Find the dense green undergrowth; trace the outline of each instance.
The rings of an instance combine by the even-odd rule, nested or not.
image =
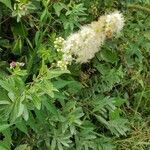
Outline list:
[[[0,150],[8,150],[12,149],[19,150],[111,150],[148,150],[150,147],[150,130],[149,126],[150,102],[150,35],[149,31],[150,27],[150,4],[149,0],[127,0],[123,1],[117,0],[69,0],[37,0],[33,1],[29,0],[0,0]],[[123,13],[125,20],[125,25],[121,33],[112,39],[108,39],[92,60],[87,63],[81,64],[73,62],[66,71],[54,65],[61,59],[61,55],[54,46],[55,39],[60,36],[66,39],[69,35],[78,30],[82,26],[98,19],[99,16],[113,11],[118,10]]]

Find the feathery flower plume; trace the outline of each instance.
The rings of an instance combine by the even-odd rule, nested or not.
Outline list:
[[[105,32],[107,37],[109,37],[109,34],[111,38],[112,36],[112,34],[117,33],[119,33],[122,29],[124,25],[124,19],[122,14],[121,14],[117,11],[113,12],[113,13],[106,16],[106,21]]]
[[[90,24],[81,27],[81,28],[78,32],[71,34],[63,43],[63,45],[61,51],[64,53],[70,53],[73,55],[77,56],[77,57],[76,61],[80,63],[85,63],[87,62],[95,56],[95,53],[99,51],[100,47],[104,42],[106,38],[111,38],[115,33],[119,33],[123,27],[124,25],[124,19],[122,14],[117,11],[116,11],[112,13],[104,16],[102,16],[97,20],[99,21],[95,21]]]

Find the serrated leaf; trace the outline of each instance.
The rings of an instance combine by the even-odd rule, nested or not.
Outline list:
[[[54,98],[54,91],[58,91],[53,85],[50,81],[44,81],[43,83],[42,81],[41,87],[40,85],[41,90],[47,94],[51,97]]]
[[[128,120],[126,119],[120,118],[116,118],[118,119],[110,120],[109,123],[108,127],[112,133],[113,134],[114,134],[119,137],[120,135],[125,136],[126,136],[126,132],[130,129],[127,127]]]
[[[103,117],[96,115],[97,120],[103,124],[107,126],[110,125],[108,123]]]
[[[39,97],[35,94],[30,95],[32,96],[32,102],[33,102],[35,107],[39,110],[41,109],[41,101]]]

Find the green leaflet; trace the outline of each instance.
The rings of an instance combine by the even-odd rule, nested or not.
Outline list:
[[[0,131],[1,133],[4,129],[5,130],[11,126],[11,124],[0,124]]]
[[[12,10],[11,0],[0,0],[0,2],[4,4],[4,5]]]

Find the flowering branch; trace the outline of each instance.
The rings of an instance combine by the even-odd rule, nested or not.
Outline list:
[[[66,40],[58,39],[57,38],[57,42],[54,43],[57,44],[55,47],[64,54],[63,57],[62,61],[58,62],[58,66],[61,66],[63,63],[63,66],[65,66],[69,63],[72,61],[72,56],[76,56],[76,62],[81,63],[85,63],[92,59],[95,55],[95,53],[99,51],[106,38],[112,38],[115,33],[119,33],[123,27],[124,25],[124,19],[122,14],[117,11],[107,15],[102,16],[97,20],[99,21],[95,21],[90,24],[81,27],[81,28],[78,32],[71,34]],[[60,44],[57,43],[61,42],[60,43]],[[65,69],[67,68],[65,67],[64,67]],[[60,47],[61,44],[61,49]],[[68,55],[69,57],[66,56]]]

